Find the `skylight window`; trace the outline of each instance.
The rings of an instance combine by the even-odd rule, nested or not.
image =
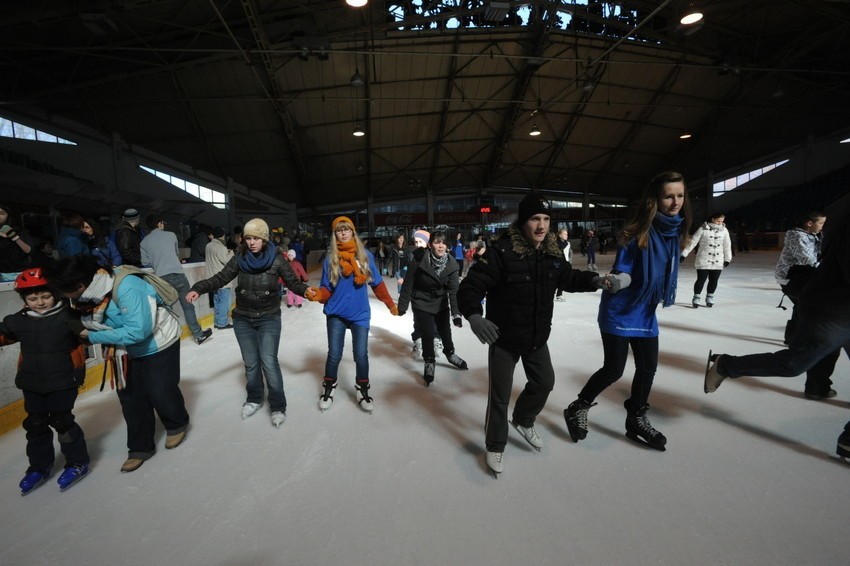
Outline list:
[[[209,203],[220,209],[227,209],[227,196],[225,193],[208,188],[158,170],[148,167],[140,165],[141,169],[172,185],[181,190],[186,192],[199,199]]]
[[[50,143],[54,143],[72,145],[77,145],[76,143],[49,133],[39,130],[23,124],[0,117],[0,136],[5,137]]]
[[[713,188],[713,196],[717,197],[729,191],[733,190],[750,181],[791,161],[787,159],[753,170],[749,172],[737,175],[718,182],[714,183]]]

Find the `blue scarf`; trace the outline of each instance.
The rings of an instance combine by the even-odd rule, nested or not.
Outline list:
[[[679,263],[680,245],[679,240],[681,224],[684,218],[680,216],[668,216],[657,212],[655,218],[650,228],[648,246],[641,255],[643,279],[635,302],[648,302],[652,304],[662,303],[665,308],[675,303]]]
[[[276,255],[276,247],[268,244],[256,254],[247,250],[244,255],[241,254],[237,256],[237,261],[239,269],[244,272],[252,274],[260,273],[265,271],[271,266],[275,259]]]

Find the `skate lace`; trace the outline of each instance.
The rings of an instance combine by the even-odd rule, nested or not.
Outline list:
[[[372,403],[372,398],[368,394],[368,386],[355,386],[360,396],[359,402]]]
[[[490,460],[494,463],[500,464],[502,461],[503,457],[503,453],[499,452],[489,453]]]
[[[570,420],[576,423],[578,427],[583,429],[587,429],[588,421],[588,413],[590,408],[596,405],[596,403],[589,405],[582,405],[577,407],[571,411],[571,415]]]
[[[333,391],[336,387],[336,382],[329,382],[324,384],[324,391],[321,396],[322,400],[326,401],[333,397]]]
[[[660,434],[650,423],[646,416],[639,416],[635,419],[639,429],[640,429],[642,433],[649,437],[654,437]]]

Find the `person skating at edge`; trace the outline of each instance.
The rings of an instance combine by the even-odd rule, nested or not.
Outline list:
[[[554,385],[554,372],[547,343],[551,329],[555,293],[558,288],[571,292],[592,292],[609,284],[608,278],[600,278],[595,272],[574,270],[557,245],[555,234],[550,232],[550,203],[543,195],[532,192],[520,201],[517,219],[499,239],[491,245],[471,268],[459,287],[458,302],[461,314],[469,321],[472,331],[481,342],[489,345],[488,358],[489,391],[485,427],[487,465],[497,477],[503,468],[503,454],[508,435],[508,410],[515,366],[521,359],[528,380],[514,407],[511,423],[527,442],[538,451],[542,448],[542,441],[534,426],[535,420],[543,408]],[[482,302],[486,297],[486,317],[484,317]]]
[[[603,367],[592,375],[576,399],[564,412],[567,428],[574,443],[587,437],[587,414],[598,395],[619,379],[624,372],[630,346],[635,360],[635,368],[630,397],[624,404],[627,414],[625,423],[626,435],[631,439],[644,442],[656,450],[665,451],[666,437],[650,425],[647,415],[649,397],[658,362],[659,344],[656,311],[659,302],[666,308],[675,302],[680,252],[687,245],[691,214],[685,183],[681,173],[665,172],[654,177],[646,187],[634,215],[621,232],[610,277],[622,291],[616,294],[602,293],[598,316],[604,355]]]
[[[594,230],[591,229],[587,231],[588,240],[587,238],[587,266],[589,270],[598,271],[595,261],[596,257],[596,249],[599,242]]]
[[[140,253],[142,265],[146,267],[152,267],[155,274],[167,281],[176,289],[187,326],[197,344],[202,346],[212,335],[212,329],[203,329],[197,319],[194,305],[185,299],[190,289],[190,285],[179,258],[178,242],[175,233],[165,230],[167,223],[161,214],[155,213],[147,216],[146,223],[150,231],[142,240],[140,244]],[[199,235],[206,240],[206,234]]]
[[[569,234],[568,229],[564,228],[558,231],[558,238],[557,242],[559,249],[561,249],[566,261],[572,263],[572,250],[569,238]],[[555,300],[559,302],[564,302],[563,292],[560,288],[556,294]]]
[[[415,251],[410,262],[398,305],[398,312],[401,317],[412,304],[415,326],[422,335],[424,366],[423,378],[427,386],[434,381],[435,369],[435,338],[442,337],[443,352],[449,362],[456,367],[466,371],[467,363],[455,353],[450,323],[462,328],[462,318],[458,309],[457,300],[460,264],[448,254],[447,239],[445,233],[437,232],[430,236],[428,248],[420,248]]]
[[[82,323],[86,328],[80,336],[93,344],[109,345],[126,349],[126,355],[103,354],[119,367],[117,393],[127,427],[128,458],[121,467],[121,472],[133,472],[156,452],[155,431],[155,412],[160,419],[166,432],[165,448],[174,449],[184,441],[190,418],[180,389],[180,324],[154,286],[141,276],[130,276],[128,267],[99,266],[96,259],[88,255],[60,259],[48,269],[46,275],[52,287],[74,302],[75,307],[82,313]],[[164,280],[158,280],[173,293],[173,289]]]
[[[704,393],[714,393],[726,378],[779,376],[777,377],[793,377],[807,372],[807,385],[818,383],[821,389],[806,396],[815,400],[836,396],[830,379],[841,350],[850,353],[850,207],[827,227],[822,260],[803,289],[798,302],[799,320],[791,336],[787,349],[775,352],[736,356],[725,354],[713,354],[710,350],[705,374]],[[845,457],[850,456],[850,422],[839,438],[839,454]]]
[[[270,233],[268,225],[263,219],[254,218],[244,226],[240,243],[236,253],[218,273],[206,279],[196,282],[186,296],[186,301],[193,302],[202,294],[214,292],[236,279],[236,303],[232,314],[233,328],[245,366],[247,396],[241,411],[243,421],[254,414],[262,407],[264,396],[264,377],[267,389],[272,423],[277,428],[285,422],[287,405],[278,354],[282,330],[279,279],[283,279],[290,292],[303,296],[308,288],[295,274],[290,265],[270,242]]]
[[[693,288],[694,294],[692,300],[692,308],[699,308],[702,291],[707,279],[708,283],[705,305],[711,308],[714,304],[714,295],[722,270],[729,265],[732,259],[731,237],[724,223],[725,215],[719,211],[709,217],[696,231],[680,256],[680,262],[684,262],[689,253],[699,246],[696,255],[694,265],[697,272],[697,278]]]
[[[307,283],[309,280],[308,276],[301,262],[297,261],[297,254],[295,250],[291,249],[286,252],[286,258],[290,266],[295,274],[302,282]],[[291,308],[294,304],[297,308],[301,308],[303,300],[301,296],[294,293],[287,293],[287,308]]]
[[[800,293],[821,260],[822,232],[826,219],[825,213],[818,211],[813,211],[804,215],[799,222],[799,226],[786,232],[783,247],[775,271],[775,277],[783,292],[792,303],[792,315],[785,328],[784,343],[788,344],[798,318],[797,305]]]
[[[65,467],[57,482],[63,491],[88,473],[90,460],[84,435],[72,412],[79,388],[85,377],[85,352],[79,336],[83,329],[78,313],[72,311],[66,301],[58,299],[49,287],[40,267],[27,269],[16,277],[14,287],[26,306],[16,313],[6,316],[0,324],[0,348],[19,341],[21,350],[14,384],[23,391],[24,407],[27,415],[23,422],[27,440],[26,452],[29,460],[29,465],[19,485],[23,496],[46,481],[51,473],[55,458],[52,428],[56,430],[61,451],[65,459]]]
[[[328,352],[323,380],[323,391],[319,399],[319,408],[323,411],[331,406],[338,379],[338,368],[342,358],[346,329],[351,332],[356,373],[355,386],[358,403],[363,410],[372,412],[373,402],[370,392],[368,346],[368,339],[371,316],[367,287],[371,287],[376,297],[384,303],[393,315],[398,315],[398,311],[380,275],[374,256],[364,246],[357,234],[352,220],[344,215],[334,219],[331,226],[334,236],[331,241],[328,253],[323,263],[321,282],[318,288],[311,287],[305,297],[309,300],[323,303],[326,319],[328,342]]]

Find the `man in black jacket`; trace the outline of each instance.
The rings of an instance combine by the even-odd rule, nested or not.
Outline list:
[[[560,288],[569,292],[592,292],[599,288],[611,286],[608,278],[601,278],[594,272],[573,270],[558,247],[555,234],[550,232],[550,202],[538,193],[530,193],[520,202],[517,220],[495,244],[491,245],[471,268],[459,287],[458,298],[460,312],[469,320],[472,329],[481,342],[489,344],[489,397],[485,428],[486,438],[487,464],[496,475],[502,471],[502,455],[507,442],[508,430],[507,414],[515,365],[521,358],[528,382],[515,404],[511,423],[529,444],[539,450],[543,444],[534,427],[535,418],[542,410],[554,385],[554,372],[547,344],[551,328],[555,292]],[[482,302],[486,297],[487,309],[484,319]]]
[[[117,229],[115,237],[116,241],[116,245],[123,259],[123,263],[133,265],[137,267],[142,267],[140,246],[141,242],[141,237],[138,230],[138,226],[140,219],[140,215],[138,210],[134,208],[130,208],[125,210],[122,216],[122,226]]]

